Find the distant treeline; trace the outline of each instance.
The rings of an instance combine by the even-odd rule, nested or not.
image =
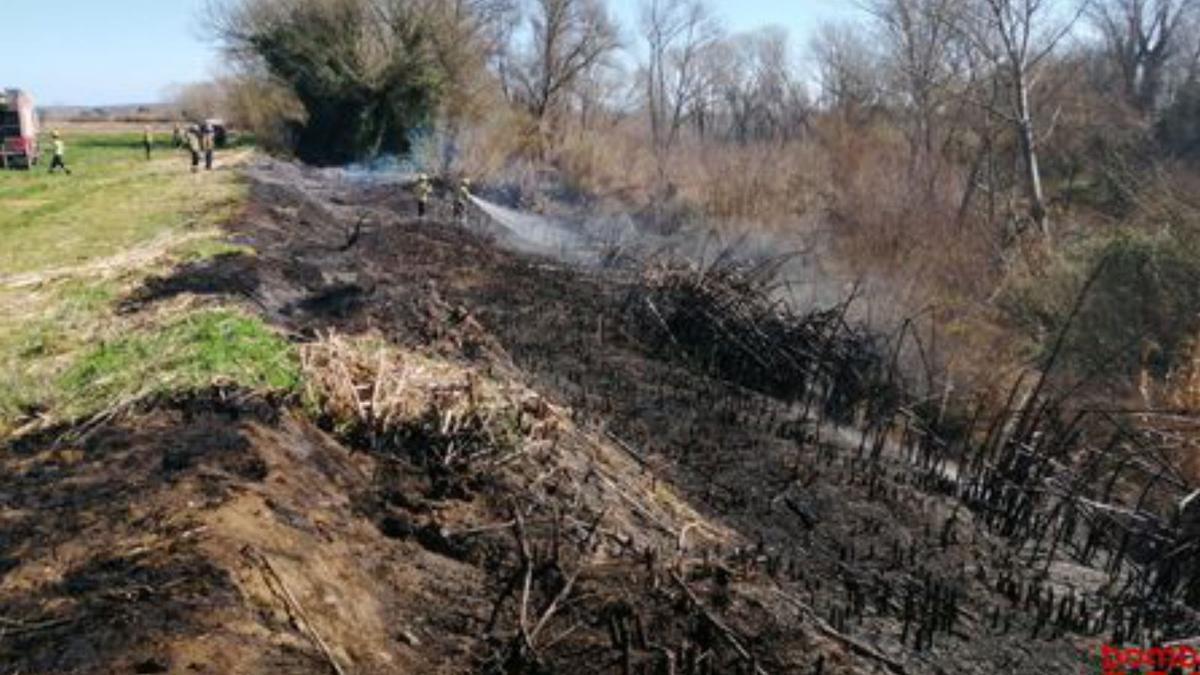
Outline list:
[[[170,104],[153,104],[151,105],[95,107],[81,107],[51,106],[39,108],[38,112],[43,121],[74,122],[154,123],[166,123],[182,119],[182,112],[177,106]]]

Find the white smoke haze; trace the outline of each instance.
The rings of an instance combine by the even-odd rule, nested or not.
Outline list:
[[[696,214],[687,215],[667,234],[619,200],[596,201],[564,184],[557,172],[525,162],[509,162],[494,172],[487,185],[477,185],[472,200],[480,218],[467,219],[471,225],[513,251],[549,257],[566,264],[591,267],[621,264],[636,267],[659,261],[687,262],[702,270],[715,261],[732,259],[750,266],[783,258],[778,270],[777,298],[799,312],[828,308],[842,303],[853,293],[859,298],[847,317],[885,331],[904,319],[893,287],[854,276],[837,264],[831,249],[829,224],[817,216],[786,223],[718,222]],[[438,130],[415,131],[410,140],[414,149],[410,159],[349,167],[348,171],[382,171],[398,182],[414,181],[418,172],[451,177],[464,172],[472,129],[460,129],[455,136]]]
[[[831,249],[829,225],[816,219],[783,225],[690,220],[666,234],[617,202],[591,202],[555,184],[551,178],[522,175],[518,181],[476,185],[466,226],[507,249],[587,270],[616,269],[635,273],[653,264],[689,265],[699,273],[714,264],[738,263],[750,267],[774,261],[778,269],[773,289],[776,299],[798,313],[830,308],[840,304],[853,295],[856,299],[846,318],[879,334],[890,334],[905,318],[904,290],[876,279],[852,276],[839,266]],[[256,172],[260,183],[291,191],[297,198],[322,204],[322,208],[337,210],[356,201],[350,193],[367,188],[385,195],[391,190],[408,193],[420,172],[437,175],[420,161],[392,156],[335,168],[317,168],[268,159]],[[444,177],[441,207],[447,215],[454,196],[454,178]],[[539,213],[519,206],[534,203]],[[343,217],[354,218],[348,211]]]
[[[896,294],[902,290],[868,278],[853,277],[837,266],[829,246],[829,231],[819,223],[802,223],[783,234],[778,228],[724,223],[696,223],[666,235],[641,224],[634,215],[613,208],[577,207],[560,203],[554,205],[554,214],[538,214],[506,206],[477,195],[472,200],[483,220],[473,220],[473,225],[515,251],[551,257],[564,263],[591,267],[621,265],[642,266],[655,261],[686,263],[701,271],[717,261],[739,263],[751,267],[777,260],[776,298],[800,312],[835,306],[854,294],[858,299],[847,316],[885,332],[903,319]]]
[[[472,195],[473,203],[494,227],[499,240],[517,251],[550,256],[570,263],[586,263],[595,262],[589,244],[582,235],[571,230],[566,221],[511,209]]]
[[[560,190],[542,188],[535,200],[542,214],[496,202],[520,203],[512,194],[529,194],[523,189],[485,189],[472,199],[479,212],[467,222],[511,250],[551,258],[561,263],[590,269],[613,268],[636,273],[656,264],[687,265],[701,273],[714,264],[736,264],[751,268],[770,263],[777,267],[771,292],[780,305],[800,315],[839,306],[852,298],[844,319],[881,337],[897,338],[903,326],[908,335],[900,340],[897,364],[904,375],[922,383],[927,396],[937,395],[928,369],[943,370],[942,356],[927,347],[937,339],[929,335],[929,321],[912,322],[913,315],[928,313],[913,306],[912,298],[917,289],[903,287],[883,276],[852,275],[838,261],[832,247],[832,225],[820,219],[800,220],[782,227],[777,224],[717,222],[696,218],[669,233],[663,233],[612,201],[601,205],[560,197]]]

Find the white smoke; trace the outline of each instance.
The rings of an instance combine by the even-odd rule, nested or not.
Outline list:
[[[472,202],[495,223],[505,230],[501,235],[511,247],[521,251],[553,256],[571,262],[587,261],[590,247],[584,237],[570,229],[566,220],[549,218],[504,207],[473,195]]]

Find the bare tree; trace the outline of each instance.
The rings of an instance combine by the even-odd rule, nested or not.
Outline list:
[[[990,66],[1008,94],[1000,98],[1002,105],[995,105],[995,97],[979,101],[1011,124],[1017,137],[1030,218],[1045,238],[1051,237],[1038,154],[1039,140],[1035,129],[1031,101],[1031,92],[1037,83],[1044,62],[1071,31],[1086,8],[1086,0],[1080,0],[1063,15],[1055,15],[1055,4],[1049,0],[974,0],[967,4],[956,20],[955,26]]]
[[[716,130],[718,124],[725,123],[725,136],[740,143],[755,140],[788,140],[802,131],[807,125],[810,106],[803,82],[795,76],[787,31],[778,27],[768,27],[714,41],[701,55],[696,76],[696,92],[691,103],[690,116],[702,136]]]
[[[493,110],[503,90],[504,79],[485,66],[503,62],[518,16],[517,0],[407,0],[412,5],[417,6],[433,27],[431,34],[435,47],[433,53],[444,81],[436,117],[432,119],[437,135],[439,170],[444,173],[452,171],[462,149],[464,134]],[[426,159],[432,159],[433,138],[426,136]],[[393,0],[369,0],[373,2],[385,2]]]
[[[617,28],[601,0],[536,0],[530,21],[531,39],[529,50],[516,78],[521,90],[520,97],[539,124],[544,124],[548,116],[560,103],[573,85],[586,71],[599,65],[619,46]]]
[[[610,67],[586,69],[571,88],[571,105],[578,116],[578,129],[581,134],[608,125],[612,125],[623,119],[626,112],[636,107],[632,100],[636,98],[634,88],[618,64]]]
[[[202,121],[207,118],[218,117],[227,114],[228,102],[228,89],[219,81],[193,83],[174,87],[170,96],[184,118],[193,121]]]
[[[1200,83],[1200,10],[1191,13],[1178,33],[1181,38],[1180,56],[1173,65],[1172,90],[1173,96],[1180,88],[1193,87]]]
[[[454,15],[467,24],[472,42],[481,50],[484,61],[499,85],[500,91],[508,101],[513,99],[515,63],[514,37],[522,19],[521,0],[427,0],[437,3],[451,4],[454,8]]]
[[[812,39],[810,49],[818,69],[818,77],[824,105],[845,115],[852,115],[877,103],[881,89],[879,78],[880,71],[877,55],[862,31],[849,24],[841,23],[827,23],[822,25]]]
[[[728,61],[733,50],[731,41],[727,39],[718,39],[700,54],[697,62],[695,88],[695,92],[686,115],[699,137],[703,139],[714,130],[722,103],[725,74],[729,67]]]
[[[486,63],[498,66],[502,86],[508,83],[503,70],[511,60],[511,48],[513,37],[521,18],[520,0],[423,0],[440,9],[448,28],[443,33],[443,39],[455,43],[447,46],[448,50],[468,51],[473,59],[478,55]]]
[[[701,94],[701,58],[719,38],[720,28],[704,0],[644,0],[642,7],[642,31],[648,47],[648,60],[645,70],[647,105],[653,144],[659,155],[665,154],[676,141],[686,113]]]
[[[960,0],[872,0],[868,8],[880,25],[886,65],[901,108],[910,114],[912,123],[908,134],[914,160],[920,155],[929,156],[934,153],[940,116],[955,95],[955,84],[962,72],[960,41],[952,28],[962,5]]]
[[[795,77],[791,56],[789,33],[781,27],[769,27],[753,34],[749,46],[753,55],[753,98],[755,102],[756,123],[759,135],[776,140],[786,140],[790,130],[788,126],[791,118],[798,108],[807,108],[807,98]]]
[[[1108,53],[1119,74],[1123,93],[1130,104],[1144,114],[1152,113],[1161,101],[1166,81],[1166,71],[1171,60],[1179,53],[1183,42],[1181,33],[1200,4],[1197,0],[1099,0],[1090,14],[1093,22],[1103,35]]]

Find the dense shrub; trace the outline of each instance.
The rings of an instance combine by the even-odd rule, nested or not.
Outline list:
[[[1132,373],[1144,367],[1156,378],[1162,378],[1187,355],[1187,345],[1200,328],[1200,256],[1184,249],[1176,239],[1168,237],[1148,238],[1120,238],[1106,250],[1104,266],[1078,317],[1078,326],[1068,343],[1078,364],[1091,369]]]
[[[1190,362],[1194,337],[1200,332],[1200,256],[1177,237],[1166,235],[1119,235],[1103,245],[1088,248],[1091,252],[1072,260],[1057,260],[1040,274],[1009,285],[999,300],[1014,323],[1026,329],[1040,346],[1046,358],[1061,331],[1068,330],[1059,359],[1062,366],[1077,377],[1128,385],[1144,374],[1158,381]],[[1086,280],[1101,265],[1072,325],[1067,325],[1071,310]]]
[[[272,78],[288,87],[304,109],[304,118],[292,122],[295,151],[299,158],[314,164],[337,164],[368,158],[381,153],[407,153],[413,130],[429,122],[439,97],[444,76],[437,60],[434,24],[410,3],[397,0],[383,3],[360,0],[298,0],[290,3],[273,0],[238,0],[219,10],[215,26],[228,51],[266,71]]]

